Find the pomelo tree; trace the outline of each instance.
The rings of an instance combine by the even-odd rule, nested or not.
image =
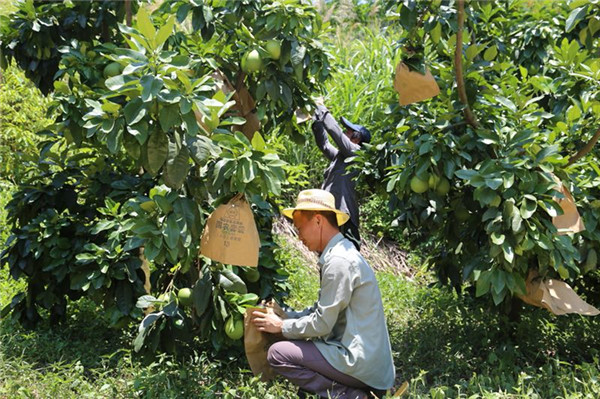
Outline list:
[[[279,157],[272,142],[297,135],[295,111],[312,107],[310,97],[329,76],[329,58],[319,41],[326,29],[313,7],[305,2],[235,1],[170,1],[151,8],[144,2],[40,2],[18,1],[18,11],[3,20],[0,46],[4,60],[14,59],[53,100],[51,110],[55,123],[38,134],[43,138],[38,159],[27,163],[28,172],[7,208],[14,228],[2,254],[1,263],[8,266],[13,278],[27,280],[27,291],[17,294],[2,312],[32,327],[46,314],[55,322],[65,318],[68,301],[86,297],[99,304],[114,327],[121,327],[133,319],[142,320],[134,346],[137,351],[174,350],[197,337],[217,351],[240,348],[239,324],[244,307],[266,297],[282,295],[286,289],[286,276],[275,260],[271,226],[277,199],[286,183],[286,163]],[[242,191],[252,206],[261,239],[259,266],[256,271],[216,262],[198,255],[200,236],[207,216],[219,205]],[[249,53],[260,65],[244,65]]]
[[[377,134],[368,150],[357,157],[357,166],[378,193],[389,198],[389,208],[397,215],[393,225],[402,230],[414,249],[427,240],[426,262],[436,273],[441,283],[449,284],[459,291],[466,285],[478,296],[489,296],[495,304],[510,304],[513,295],[525,293],[525,282],[530,270],[537,269],[542,276],[572,281],[583,275],[592,282],[600,237],[597,227],[600,216],[598,150],[594,145],[600,134],[600,61],[598,52],[600,35],[597,1],[573,1],[568,3],[540,2],[533,5],[518,1],[495,2],[453,1],[388,3],[389,29],[400,26],[402,32],[396,35],[404,62],[412,69],[421,71],[430,68],[442,92],[431,100],[404,106],[397,105],[397,95],[388,88],[386,119],[372,121]],[[557,176],[574,195],[587,230],[577,234],[559,235],[551,219],[563,212],[556,201],[561,197],[552,175]]]

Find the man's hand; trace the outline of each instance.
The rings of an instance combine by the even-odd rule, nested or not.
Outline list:
[[[272,313],[268,313],[259,311],[254,311],[252,314],[252,321],[259,331],[271,333],[281,333],[283,321],[280,317]]]

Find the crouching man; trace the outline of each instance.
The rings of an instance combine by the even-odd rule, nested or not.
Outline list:
[[[286,340],[275,342],[268,351],[268,361],[275,371],[300,387],[300,391],[315,393],[324,398],[371,398],[370,393],[381,397],[394,383],[395,373],[380,291],[373,271],[352,243],[340,233],[340,228],[349,218],[348,214],[336,209],[334,196],[325,190],[303,190],[298,196],[296,207],[285,209],[283,214],[292,219],[301,240],[308,249],[319,253],[320,279],[319,299],[313,306],[301,312],[286,312],[288,318],[282,319],[273,314],[254,312],[254,323],[260,331],[271,333],[282,333]]]

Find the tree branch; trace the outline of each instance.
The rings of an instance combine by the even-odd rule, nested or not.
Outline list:
[[[454,61],[456,80],[459,99],[465,105],[464,114],[467,122],[475,128],[478,128],[478,123],[469,106],[464,81],[462,65],[462,41],[464,22],[464,0],[458,0],[457,3],[458,7],[457,11],[458,25],[458,30],[456,36],[456,45]]]
[[[600,129],[598,129],[594,135],[586,145],[582,148],[574,155],[570,158],[566,166],[569,166],[590,152],[600,138]]]
[[[132,23],[132,15],[131,4],[131,0],[125,0],[126,20],[126,25],[129,27],[131,27]]]

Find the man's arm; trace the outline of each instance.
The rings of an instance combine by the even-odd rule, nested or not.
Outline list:
[[[357,144],[353,143],[347,136],[335,119],[331,114],[326,107],[320,105],[315,113],[315,117],[319,116],[319,118],[323,123],[323,128],[331,137],[336,144],[338,149],[345,158],[354,156],[354,152],[361,147]]]
[[[331,332],[340,314],[347,306],[350,300],[352,294],[354,283],[348,269],[347,263],[341,259],[333,259],[323,274],[321,285],[321,294],[313,312],[303,317],[296,319],[283,319],[281,328],[284,337],[291,339],[312,338],[325,336]]]
[[[318,147],[329,160],[333,160],[336,155],[337,155],[338,151],[335,147],[331,145],[327,137],[324,124],[323,119],[329,112],[326,107],[322,106],[318,106],[313,117],[312,131],[315,138],[315,141]]]

